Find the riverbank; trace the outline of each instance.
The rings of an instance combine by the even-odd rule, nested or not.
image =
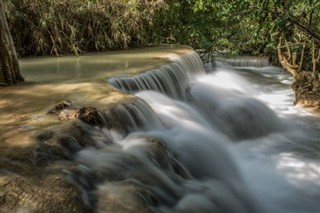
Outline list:
[[[320,80],[308,80],[300,79],[302,80],[297,79],[291,86],[291,87],[295,93],[295,100],[294,104],[308,109],[309,110],[313,111],[318,114],[320,113]]]

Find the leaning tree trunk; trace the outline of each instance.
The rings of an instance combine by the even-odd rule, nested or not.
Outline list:
[[[304,71],[303,68],[305,49],[306,46],[304,42],[301,50],[301,54],[300,61],[297,61],[298,55],[297,53],[292,53],[289,45],[287,41],[285,41],[285,46],[282,46],[282,38],[280,38],[277,48],[278,52],[278,57],[282,67],[288,71],[294,76],[295,80],[291,86],[295,93],[295,104],[300,104],[307,107],[311,107],[317,110],[320,110],[320,82],[318,74],[319,70],[318,65],[320,61],[320,49],[316,50],[315,44],[313,41],[312,50],[312,68],[313,66],[312,72],[308,71]],[[286,53],[282,52],[282,47],[287,49]]]
[[[286,44],[285,46],[287,49],[287,54],[285,55],[282,51],[282,36],[279,40],[278,47],[277,45],[278,57],[280,64],[281,62],[282,67],[291,73],[293,77],[297,80],[299,77],[299,71],[301,71],[302,63],[299,65],[297,65],[296,61],[296,57],[293,57],[293,55],[287,42],[284,43]],[[304,54],[304,50],[303,48],[303,52]]]
[[[21,74],[19,66],[18,60],[13,42],[9,29],[6,19],[3,0],[0,0],[0,81],[2,81],[9,85],[12,85],[19,82],[23,82],[25,80],[24,79]]]

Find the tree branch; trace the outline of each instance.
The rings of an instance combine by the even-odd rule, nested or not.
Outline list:
[[[294,68],[287,60],[287,59],[284,54],[283,54],[281,49],[282,43],[282,38],[280,38],[279,41],[277,48],[278,52],[278,56],[280,63],[281,63],[282,67],[289,71],[294,77],[296,79],[298,79],[299,75],[298,76],[297,69],[299,68]]]
[[[300,65],[298,69],[298,72],[301,72],[302,70],[303,65],[304,61],[304,56],[306,44],[306,42],[303,43],[303,44],[300,60]]]
[[[297,26],[302,30],[309,34],[311,36],[319,41],[320,41],[320,35],[317,34],[311,31],[311,30],[304,26],[300,23],[296,21],[292,18],[288,18],[288,21]]]

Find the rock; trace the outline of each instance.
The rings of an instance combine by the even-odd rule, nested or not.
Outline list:
[[[102,122],[99,116],[98,110],[94,107],[88,106],[90,107],[84,107],[80,108],[78,114],[78,118],[84,122],[93,125],[101,125],[102,123]]]
[[[32,213],[49,212],[58,212],[83,213],[88,211],[81,201],[80,203],[81,197],[77,192],[75,187],[65,181],[65,178],[61,171],[65,167],[70,168],[71,164],[67,162],[63,164],[52,164],[46,167],[40,167],[27,163],[26,163],[21,167],[9,162],[0,162],[0,177],[8,182],[4,185],[0,186],[0,212],[7,213],[28,212]]]
[[[48,113],[51,114],[56,114],[58,115],[62,110],[71,106],[72,102],[70,100],[66,100],[61,103],[55,105],[51,107],[49,107]]]
[[[61,121],[63,121],[75,119],[78,117],[79,113],[79,111],[77,110],[73,110],[65,109],[63,110],[59,113],[58,118]]]

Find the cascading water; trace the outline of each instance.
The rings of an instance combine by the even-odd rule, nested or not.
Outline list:
[[[229,59],[224,59],[223,61],[228,64],[237,67],[266,67],[270,66],[268,58],[254,58],[249,57],[245,58]]]
[[[112,145],[101,145],[99,149],[93,148],[81,150],[75,157],[75,161],[82,165],[79,169],[84,179],[73,179],[82,189],[85,201],[90,205],[94,205],[98,212],[199,212],[231,212],[240,213],[259,212],[290,213],[295,212],[314,213],[319,212],[320,186],[319,135],[294,120],[309,119],[304,113],[286,114],[292,107],[288,105],[280,107],[262,97],[269,95],[271,86],[268,77],[260,76],[267,74],[263,68],[237,69],[220,64],[215,72],[206,74],[198,56],[192,51],[172,63],[136,76],[124,77],[116,77],[109,80],[112,85],[125,92],[135,93],[139,100],[133,104],[121,105],[115,111],[129,134],[124,137],[113,132],[105,132],[106,137],[111,138]],[[290,79],[282,72],[270,67],[274,73],[270,75],[275,85],[281,85],[281,81]],[[319,132],[320,124],[318,119],[311,119],[314,128]],[[97,201],[89,198],[95,194]],[[251,79],[253,83],[246,81],[244,77]],[[90,181],[96,185],[87,187]],[[88,170],[94,177],[87,175]],[[291,99],[288,95],[283,100]]]
[[[111,78],[107,81],[115,87],[125,92],[136,93],[134,92],[145,90],[153,90],[177,99],[185,100],[186,96],[186,91],[189,87],[190,81],[198,74],[204,73],[203,65],[200,59],[195,52],[190,52],[178,58],[170,64],[161,66],[154,70],[149,71],[139,75],[133,76],[117,77]]]

